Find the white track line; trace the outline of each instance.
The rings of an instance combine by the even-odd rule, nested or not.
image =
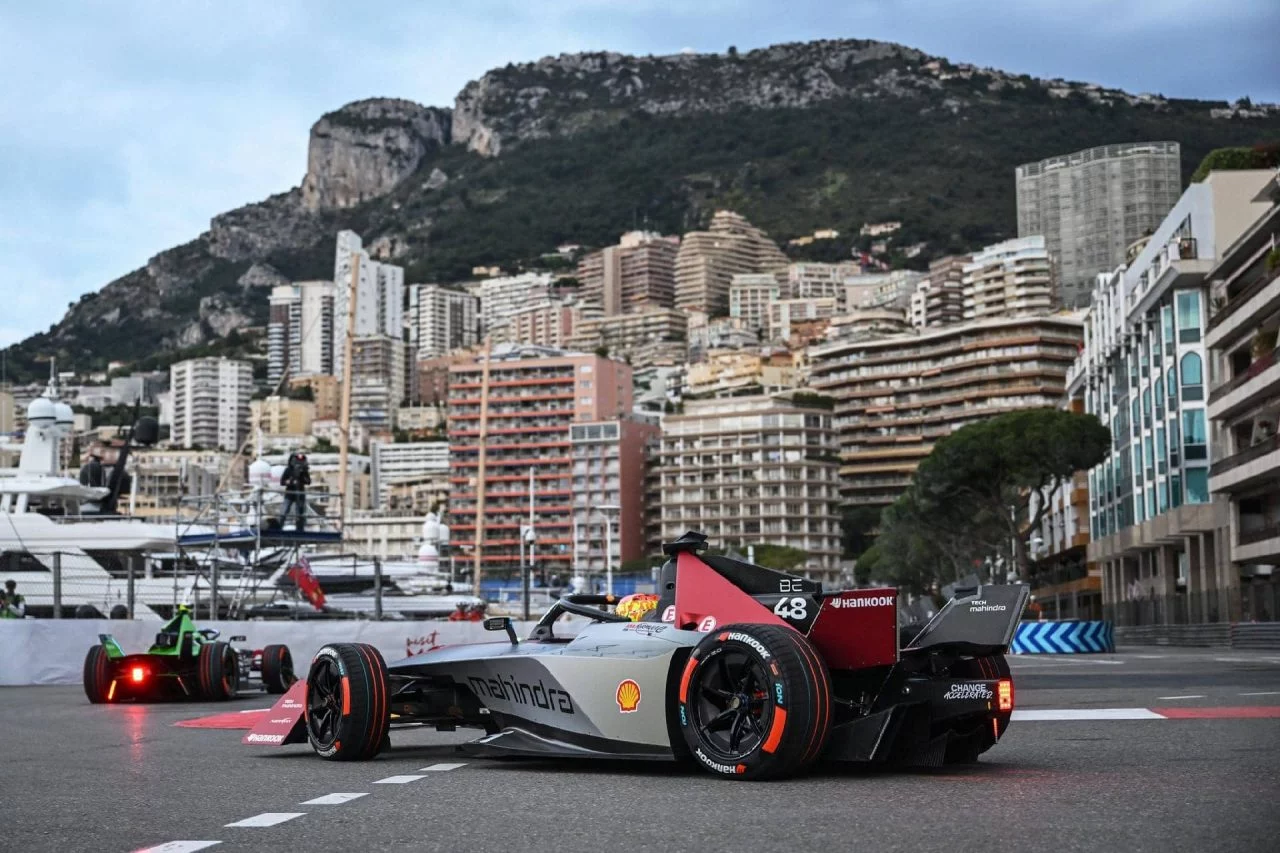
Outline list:
[[[226,824],[225,827],[250,827],[257,828],[274,826],[305,815],[305,813],[295,813],[291,812],[281,813],[267,812],[239,821]]]
[[[1183,695],[1165,696],[1157,697],[1157,700],[1173,700],[1196,699],[1207,698],[1202,694],[1193,694],[1191,695]]]
[[[1280,691],[1264,691],[1260,692],[1243,692],[1238,695],[1242,696],[1257,696],[1276,695],[1280,695]]]
[[[466,763],[441,763],[418,768],[418,772],[430,772],[451,771],[466,766]]]
[[[1133,656],[1138,659],[1150,660],[1157,659],[1165,659],[1167,655],[1138,654],[1137,654]]]
[[[302,802],[301,805],[339,805],[368,795],[367,793],[333,793]]]
[[[1012,712],[1012,720],[1017,721],[1068,721],[1091,720],[1164,720],[1164,717],[1146,708],[1113,708],[1111,709],[1086,709],[1016,710]]]
[[[378,780],[373,784],[404,784],[416,781],[426,777],[423,775],[395,775]]]
[[[138,850],[134,853],[191,853],[223,843],[219,841],[178,840],[165,843],[160,845]]]

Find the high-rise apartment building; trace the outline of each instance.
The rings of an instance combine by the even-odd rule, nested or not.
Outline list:
[[[911,295],[924,274],[918,271],[904,270],[894,270],[889,272],[859,273],[845,277],[844,288],[844,311],[848,313],[860,310],[886,308],[905,312],[909,308]]]
[[[702,312],[717,317],[728,315],[731,278],[738,274],[769,272],[786,270],[788,259],[765,233],[738,214],[723,210],[715,213],[707,230],[685,234],[675,260],[675,306],[681,310]]]
[[[909,317],[912,327],[921,328],[945,325],[961,321],[964,317],[964,267],[973,259],[969,256],[946,256],[931,262],[928,276],[917,283],[916,289],[911,295]]]
[[[970,262],[963,264],[963,317],[968,321],[1036,313],[1046,313],[1053,307],[1055,290],[1054,268],[1043,237],[1033,236],[1005,241],[985,248],[975,254]]]
[[[515,313],[532,305],[545,302],[551,295],[554,278],[550,273],[530,273],[513,276],[501,276],[482,280],[478,287],[480,303],[482,335],[499,335]]]
[[[325,375],[334,373],[333,349],[334,339],[334,283],[326,281],[304,281],[274,287],[269,297],[268,354],[268,381],[274,386],[287,371],[291,378],[315,374]]]
[[[1229,500],[1214,496],[1210,464],[1223,456],[1223,436],[1210,429],[1210,416],[1245,415],[1229,401],[1231,390],[1209,397],[1211,378],[1206,343],[1210,290],[1206,274],[1271,205],[1261,192],[1275,177],[1270,170],[1216,171],[1189,187],[1127,266],[1098,278],[1088,315],[1084,347],[1070,374],[1071,389],[1083,394],[1086,409],[1110,427],[1114,442],[1105,462],[1089,472],[1091,537],[1088,558],[1102,567],[1105,616],[1120,625],[1237,621],[1241,575],[1232,565]],[[1234,485],[1228,477],[1218,485],[1229,494]],[[1215,330],[1214,343],[1229,339]]]
[[[528,524],[531,474],[533,485],[536,571],[568,577],[572,568],[574,475],[571,426],[613,420],[632,411],[632,373],[629,365],[592,354],[568,353],[555,349],[504,345],[493,349],[486,366],[483,354],[450,367],[448,410],[452,531],[455,545],[473,543],[482,500],[484,524],[480,558],[486,572],[515,570],[519,566],[521,525]],[[623,487],[640,491],[642,483]]]
[[[841,493],[849,505],[886,506],[905,490],[919,462],[928,455],[936,441],[962,425],[1013,410],[1057,405],[1066,390],[1066,375],[1082,341],[1082,320],[1068,316],[1032,316],[983,320],[930,329],[917,334],[851,335],[811,348],[810,386],[836,398],[835,424],[839,434]]]
[[[1180,149],[1177,142],[1142,142],[1101,146],[1022,165],[1015,170],[1018,235],[1022,237],[1042,235],[1058,267],[1063,305],[1080,307],[1086,305],[1096,274],[1110,271],[1125,261],[1125,250],[1131,243],[1154,230],[1177,201],[1181,191]]]
[[[769,341],[802,347],[823,336],[832,318],[838,314],[839,300],[834,297],[811,297],[809,298],[783,299],[770,302],[767,312],[767,334]]]
[[[573,337],[568,344],[571,348],[591,352],[604,348],[612,358],[625,359],[637,370],[663,365],[681,364],[685,361],[689,331],[688,317],[683,312],[672,309],[652,308],[632,314],[580,320],[575,327]]]
[[[237,452],[248,433],[251,398],[254,388],[252,365],[248,362],[223,358],[198,358],[175,363],[170,367],[173,414],[171,429],[171,441],[176,447],[218,449]]]
[[[399,442],[373,441],[370,446],[372,489],[376,507],[386,509],[411,509],[425,514],[430,508],[430,502],[448,493],[449,451],[447,442]],[[426,506],[423,500],[414,500],[418,495],[426,499]]]
[[[826,263],[806,262],[790,264],[787,269],[788,292],[792,298],[803,299],[834,298],[843,302],[845,295],[845,284],[847,279],[860,273],[860,265],[854,261],[835,263]]]
[[[406,361],[404,355],[404,345],[400,340],[382,336],[354,338],[352,352],[353,368],[351,395],[351,417],[360,422],[371,432],[386,432],[396,428],[395,415],[407,395]]]
[[[663,419],[660,462],[662,542],[672,542],[690,528],[707,534],[713,542],[745,552],[749,546],[768,544],[799,548],[810,556],[802,572],[822,582],[837,582],[840,545],[837,445],[830,411],[798,404],[781,395],[688,401],[682,415],[668,415]]]
[[[1280,528],[1280,347],[1280,265],[1273,261],[1280,241],[1280,204],[1273,203],[1224,253],[1208,275],[1212,305],[1205,336],[1211,365],[1207,412],[1217,440],[1210,473],[1210,491],[1229,499],[1229,570],[1239,578],[1242,621],[1272,621],[1280,618]]]
[[[358,263],[355,285],[356,303],[354,338],[384,336],[399,341],[403,340],[404,300],[404,284],[403,267],[373,261],[363,248],[361,238],[352,231],[339,231],[336,243],[333,310],[334,314],[332,355],[335,375],[343,374],[349,311],[348,299],[352,291],[353,267]]]
[[[573,466],[572,507],[574,541],[571,550],[575,573],[585,579],[607,576],[609,570],[618,575],[624,562],[646,556],[647,546],[645,531],[645,486],[648,449],[661,437],[659,427],[628,415],[600,422],[573,424],[569,431],[570,454]]]
[[[480,321],[479,302],[475,296],[463,290],[452,289],[436,284],[418,284],[409,289],[409,303],[410,354],[418,359],[428,359],[445,355],[454,350],[470,348],[479,344]]]
[[[511,314],[506,324],[494,336],[494,340],[527,345],[560,348],[566,347],[574,332],[576,311],[574,307],[560,300],[548,299],[524,308]]]
[[[730,284],[730,295],[729,316],[740,323],[743,327],[763,332],[767,325],[768,307],[773,301],[791,296],[786,278],[775,273],[734,274]]]
[[[622,235],[618,244],[584,256],[578,264],[578,275],[583,299],[599,306],[606,317],[632,313],[651,307],[671,308],[674,302],[675,260],[681,239],[643,231],[633,231]]]

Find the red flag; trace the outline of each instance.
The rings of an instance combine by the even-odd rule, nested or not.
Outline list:
[[[286,573],[294,582],[305,598],[318,610],[322,610],[325,603],[325,596],[318,580],[312,570],[306,557],[300,555],[298,562],[289,568]]]

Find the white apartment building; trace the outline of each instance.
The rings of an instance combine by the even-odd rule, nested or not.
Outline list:
[[[267,340],[268,348],[268,381],[274,386],[287,371],[291,378],[306,375],[331,375],[334,370],[333,350],[334,338],[334,283],[327,281],[303,281],[274,287],[269,298],[270,309]]]
[[[513,276],[503,276],[486,279],[479,283],[479,293],[482,334],[490,335],[505,327],[515,313],[537,303],[545,302],[551,294],[554,276],[549,273],[535,273],[531,272]]]
[[[788,298],[808,299],[833,298],[841,302],[845,297],[845,286],[847,279],[860,274],[860,264],[851,262],[829,263],[807,262],[790,264],[787,269]]]
[[[1055,284],[1052,262],[1043,236],[1031,236],[1009,240],[986,247],[974,255],[972,261],[963,266],[963,316],[966,321],[1048,312],[1054,304]]]
[[[729,301],[729,316],[740,323],[742,327],[759,331],[767,326],[768,307],[771,302],[789,295],[785,284],[779,281],[780,276],[770,272],[733,275],[730,282]]]
[[[448,441],[394,443],[374,440],[371,445],[372,475],[372,492],[376,502],[375,508],[384,510],[392,508],[392,504],[402,504],[406,498],[423,493],[440,497],[448,493],[449,450]],[[426,512],[430,510],[430,506],[413,508]],[[393,508],[405,508],[399,505]]]
[[[345,230],[338,233],[336,249],[333,310],[334,314],[332,355],[335,375],[341,376],[344,371],[344,354],[349,314],[348,297],[352,288],[353,267],[358,263],[356,278],[356,311],[354,329],[354,337],[387,336],[402,341],[404,320],[404,272],[402,267],[373,261],[363,247],[361,238],[353,232]]]
[[[1205,338],[1209,307],[1209,284],[1206,276],[1224,251],[1269,208],[1259,193],[1274,176],[1268,170],[1214,171],[1202,182],[1190,186],[1148,240],[1133,252],[1130,265],[1098,278],[1086,324],[1084,348],[1068,376],[1070,391],[1084,393],[1085,409],[1110,427],[1114,441],[1106,462],[1089,472],[1091,534],[1087,557],[1102,566],[1104,611],[1120,625],[1231,621],[1239,615],[1240,576],[1231,563],[1228,501],[1212,495],[1209,463],[1223,454],[1205,411],[1209,380]]]
[[[904,311],[909,307],[911,294],[924,274],[918,271],[895,270],[890,272],[860,273],[846,277],[844,287],[844,312],[853,312],[861,309],[888,308]]]
[[[781,299],[771,302],[767,308],[767,336],[770,341],[779,342],[789,342],[800,327],[831,320],[838,313],[839,301],[836,297],[810,297],[808,298]]]
[[[251,399],[254,387],[252,366],[249,362],[222,358],[199,358],[176,363],[170,367],[173,414],[170,443],[181,448],[219,449],[234,452],[239,449],[248,432]]]
[[[479,299],[464,290],[452,289],[436,284],[419,284],[411,287],[409,293],[409,315],[410,349],[417,359],[427,359],[446,355],[452,351],[476,346],[480,341],[480,320]]]

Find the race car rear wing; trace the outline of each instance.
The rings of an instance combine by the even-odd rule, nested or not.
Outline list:
[[[979,655],[1001,653],[1010,645],[1030,595],[1030,588],[1025,585],[980,585],[973,594],[952,598],[902,651],[902,655],[945,649],[956,653]]]

